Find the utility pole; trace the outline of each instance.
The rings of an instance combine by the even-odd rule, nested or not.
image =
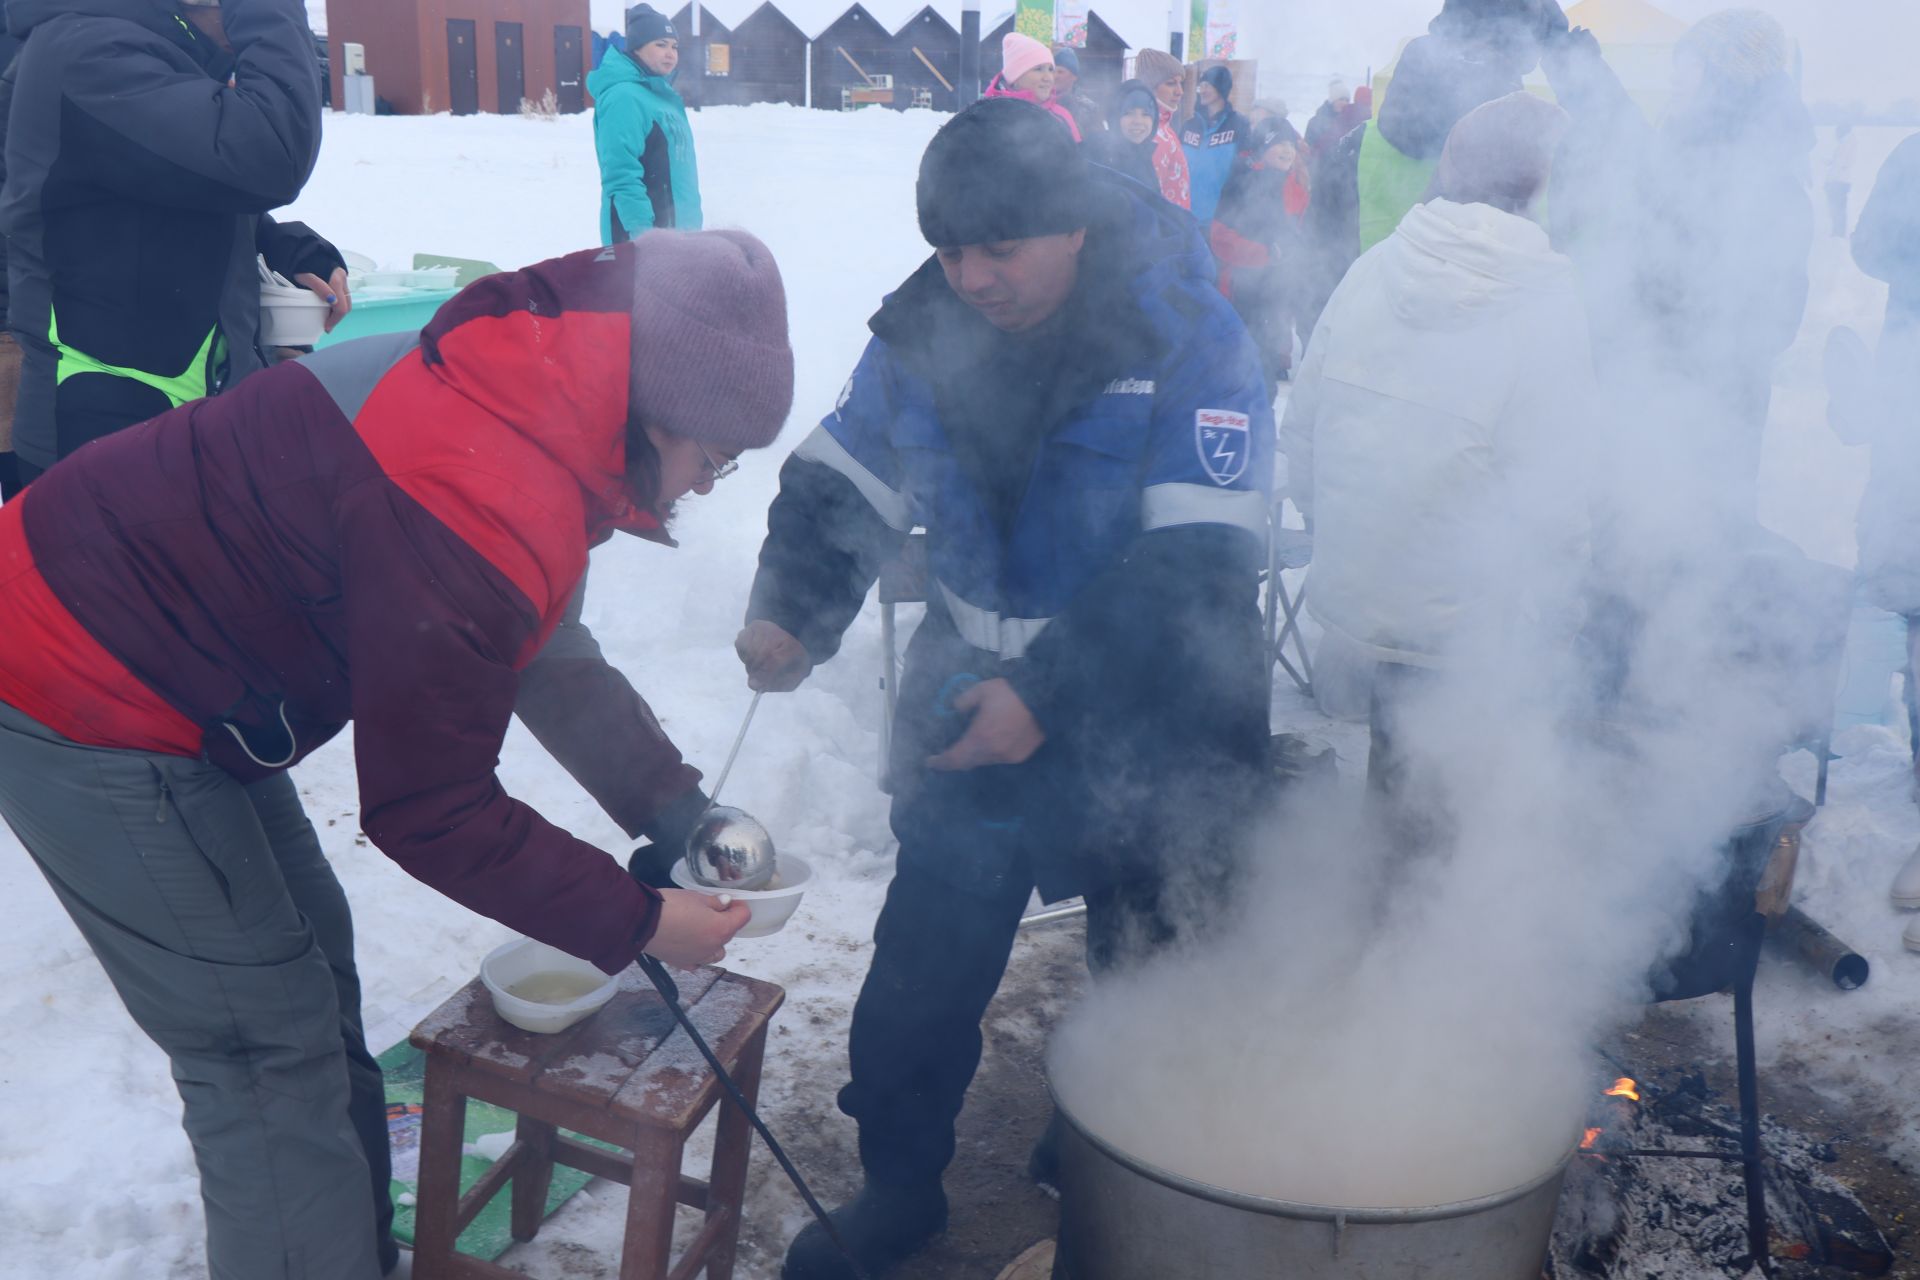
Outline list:
[[[960,67],[957,94],[960,108],[965,109],[980,97],[980,80],[981,10],[979,0],[962,0],[961,25]]]

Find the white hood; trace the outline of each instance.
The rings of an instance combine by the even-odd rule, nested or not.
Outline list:
[[[1378,659],[1422,663],[1439,662],[1460,628],[1477,620],[1560,617],[1559,604],[1520,596],[1518,584],[1552,579],[1533,570],[1539,558],[1562,562],[1580,554],[1587,533],[1584,468],[1577,464],[1597,397],[1585,316],[1571,262],[1553,251],[1539,225],[1488,206],[1436,201],[1412,209],[1397,231],[1354,264],[1321,317],[1294,385],[1282,431],[1292,497],[1314,520],[1315,540],[1309,608],[1323,623]]]
[[[1487,323],[1491,315],[1511,309],[1543,293],[1572,293],[1577,287],[1571,262],[1552,249],[1546,232],[1535,222],[1487,205],[1434,200],[1411,209],[1395,233],[1378,247],[1380,279],[1397,319],[1418,329],[1451,329]]]

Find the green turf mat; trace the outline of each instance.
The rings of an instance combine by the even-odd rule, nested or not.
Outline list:
[[[415,1237],[415,1208],[399,1199],[404,1193],[410,1201],[417,1192],[425,1060],[423,1052],[404,1041],[377,1057],[385,1076],[389,1138],[393,1164],[391,1189],[395,1202],[394,1236],[410,1245]],[[510,1184],[490,1201],[458,1239],[458,1250],[488,1260],[497,1259],[513,1242],[510,1230]],[[487,1134],[511,1134],[517,1121],[514,1113],[470,1097],[465,1108],[464,1142],[470,1145]],[[544,1215],[548,1216],[590,1180],[588,1174],[556,1164]],[[492,1161],[469,1153],[462,1157],[460,1183],[463,1195],[490,1169]],[[619,1150],[610,1144],[594,1142],[609,1150]]]

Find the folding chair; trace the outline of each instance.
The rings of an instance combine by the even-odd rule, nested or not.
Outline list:
[[[883,717],[880,732],[880,755],[878,780],[883,792],[890,790],[891,733],[897,700],[897,687],[902,669],[896,629],[896,606],[905,603],[922,603],[926,602],[929,582],[925,531],[916,531],[910,534],[899,555],[882,568],[878,583],[878,599],[881,615],[882,666],[880,685],[883,695]]]
[[[1313,676],[1310,656],[1299,624],[1308,585],[1304,581],[1297,592],[1289,593],[1282,575],[1284,571],[1305,568],[1312,559],[1312,534],[1309,530],[1284,528],[1281,523],[1282,507],[1276,503],[1270,520],[1265,613],[1265,634],[1267,641],[1267,663],[1270,682],[1275,664],[1285,670],[1302,694],[1311,697]],[[1290,642],[1298,665],[1286,652]]]

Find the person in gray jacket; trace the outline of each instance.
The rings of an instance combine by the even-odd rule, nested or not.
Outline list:
[[[199,397],[220,393],[262,367],[257,259],[329,301],[329,329],[349,308],[345,264],[335,248],[300,223],[277,223],[267,213],[294,200],[312,172],[321,139],[319,71],[301,0],[7,0],[7,28],[23,45],[0,87],[6,178],[0,190],[0,232],[8,238],[9,328],[24,353],[13,443],[26,482],[81,445]]]

